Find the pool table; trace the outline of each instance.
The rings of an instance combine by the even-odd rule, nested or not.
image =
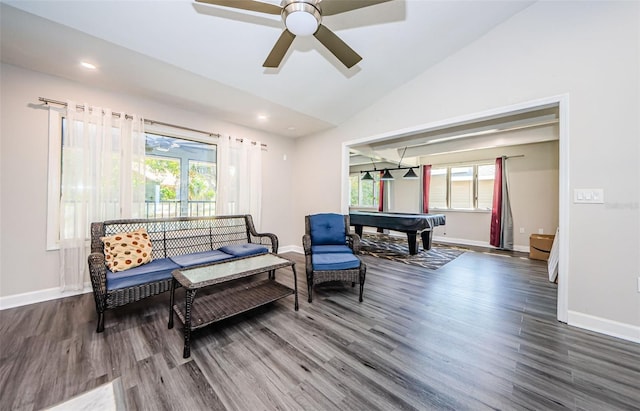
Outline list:
[[[424,250],[431,249],[432,229],[437,226],[444,225],[446,220],[444,214],[423,214],[380,212],[350,211],[350,225],[355,226],[355,232],[362,238],[363,226],[374,227],[381,229],[387,229],[406,233],[409,247],[409,253],[413,255],[418,253],[417,234],[420,233],[423,243]]]

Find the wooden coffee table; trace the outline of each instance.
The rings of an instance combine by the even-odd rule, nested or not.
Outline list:
[[[172,272],[173,278],[170,290],[170,308],[168,328],[173,328],[173,318],[174,312],[184,325],[184,346],[183,357],[187,359],[190,355],[190,346],[191,332],[221,320],[269,303],[293,294],[295,298],[295,310],[298,311],[297,275],[294,262],[274,254],[262,254],[185,269],[179,269]],[[234,280],[255,275],[261,273],[269,273],[268,278],[260,281],[244,282],[239,285],[225,288],[221,291],[195,299],[196,292],[206,287],[227,285]],[[293,289],[275,281],[275,270],[285,267],[291,267],[294,279]],[[174,303],[176,289],[179,284],[185,288],[185,303]]]

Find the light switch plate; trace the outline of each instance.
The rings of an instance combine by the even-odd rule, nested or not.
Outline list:
[[[604,196],[603,189],[574,189],[574,203],[599,204],[604,204]]]

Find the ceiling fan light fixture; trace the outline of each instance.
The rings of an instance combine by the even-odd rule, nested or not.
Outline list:
[[[293,34],[297,36],[308,36],[312,35],[317,31],[321,21],[321,16],[320,12],[313,2],[294,1],[284,6],[282,13],[284,22],[287,29]]]

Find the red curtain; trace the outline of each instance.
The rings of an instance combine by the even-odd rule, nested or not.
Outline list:
[[[424,165],[422,169],[423,174],[422,199],[422,212],[426,214],[429,212],[429,193],[430,189],[431,165]]]
[[[384,187],[385,183],[382,179],[379,182],[379,200],[378,211],[380,212],[384,211]],[[381,178],[383,174],[383,171],[380,171],[380,173],[379,177]]]
[[[502,222],[502,194],[503,158],[497,157],[495,165],[495,173],[493,197],[491,218],[490,235],[490,245],[497,247],[502,247],[502,232],[501,228]]]

